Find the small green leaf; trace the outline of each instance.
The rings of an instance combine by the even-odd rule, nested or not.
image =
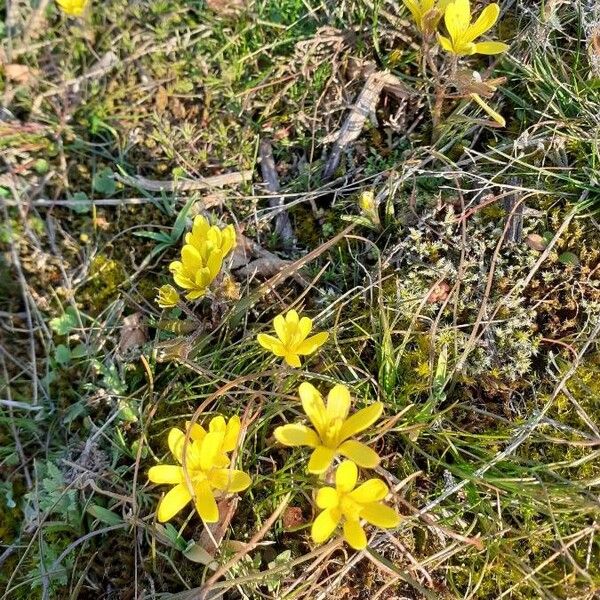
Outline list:
[[[77,314],[73,306],[66,309],[65,313],[59,317],[54,318],[49,321],[49,324],[53,331],[60,335],[68,335],[72,330],[76,328],[78,324]]]
[[[123,421],[130,423],[138,422],[137,414],[135,408],[135,404],[131,401],[122,399],[119,401],[119,405],[120,413],[119,418]]]
[[[83,214],[89,212],[91,208],[91,202],[86,193],[82,191],[80,191],[73,194],[71,198],[72,200],[77,201],[77,203],[69,206],[70,209],[79,214]]]
[[[95,175],[93,179],[93,189],[98,193],[108,196],[112,196],[116,190],[116,185],[113,172],[108,168],[104,168]]]
[[[104,523],[111,525],[117,525],[123,522],[122,518],[114,512],[96,504],[91,504],[86,507],[86,511],[94,517]]]
[[[38,158],[35,162],[33,166],[34,169],[38,175],[45,175],[49,170],[49,165],[48,161],[42,158]]]
[[[71,352],[71,358],[82,358],[87,356],[88,354],[88,350],[86,345],[82,343],[79,343]]]
[[[63,344],[58,344],[60,345],[56,346],[54,356],[57,363],[61,365],[65,365],[70,362],[71,358],[71,353],[68,347]]]
[[[172,542],[175,547],[183,552],[187,549],[188,544],[181,536],[175,527],[171,523],[167,523],[164,527],[164,532],[167,538]]]
[[[580,263],[579,259],[574,253],[570,252],[565,252],[560,255],[558,259],[562,264],[578,266]]]
[[[172,232],[170,237],[173,243],[177,242],[185,230],[186,220],[189,211],[191,207],[195,201],[195,197],[191,197],[179,213],[173,226]]]

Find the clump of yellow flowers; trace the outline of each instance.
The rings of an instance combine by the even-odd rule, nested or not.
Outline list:
[[[359,468],[372,469],[379,465],[381,459],[375,451],[356,437],[373,426],[383,412],[383,403],[377,402],[351,413],[352,398],[348,386],[336,384],[328,392],[326,401],[311,383],[303,381],[298,388],[300,402],[311,426],[301,422],[285,424],[275,429],[274,438],[283,445],[294,447],[305,446],[312,449],[306,467],[308,473],[318,476],[321,483],[335,482],[335,487],[320,484],[314,495],[319,512],[313,523],[310,536],[317,545],[327,540],[341,524],[343,537],[353,549],[365,549],[368,539],[362,525],[366,523],[384,528],[394,528],[400,523],[400,517],[396,511],[383,503],[390,490],[383,481],[375,478],[358,485]],[[186,422],[184,431],[175,427],[168,432],[168,447],[177,464],[157,464],[148,470],[148,480],[153,483],[172,486],[157,506],[157,520],[164,523],[176,516],[191,502],[204,523],[217,523],[220,517],[217,501],[219,497],[244,491],[251,485],[251,475],[233,467],[230,454],[238,448],[241,426],[240,418],[217,415],[210,420],[207,428],[195,422]],[[177,286],[184,289],[187,300],[194,300],[205,295],[221,270],[224,258],[231,252],[237,242],[233,226],[221,228],[211,224],[204,216],[197,216],[194,221],[192,231],[186,234],[180,260],[172,262],[169,266]],[[260,345],[285,361],[291,367],[301,367],[300,357],[313,354],[328,340],[329,332],[321,332],[311,335],[313,321],[292,309],[275,317],[273,325],[276,336],[259,332],[257,340]],[[181,304],[178,291],[168,283],[159,288],[156,300],[161,308],[171,308]],[[375,211],[373,194],[364,200]]]
[[[192,500],[197,511],[206,523],[216,523],[219,519],[219,513],[216,501],[216,496],[228,493],[240,492],[248,488],[251,482],[249,475],[242,471],[230,468],[228,453],[234,450],[237,444],[240,430],[240,421],[238,417],[232,417],[227,423],[221,415],[211,419],[208,432],[198,424],[188,425],[187,434],[176,428],[171,429],[168,436],[168,446],[178,465],[156,465],[149,469],[148,478],[152,483],[173,485],[170,491],[163,497],[158,506],[157,517],[160,522],[168,521],[181,511]]]
[[[371,427],[383,412],[383,403],[377,402],[349,416],[351,397],[349,389],[341,384],[335,385],[329,392],[326,404],[317,389],[308,382],[303,382],[298,390],[302,406],[314,429],[299,423],[284,425],[275,429],[274,436],[281,443],[288,446],[307,446],[313,449],[307,468],[308,472],[324,477],[331,468],[336,457],[343,456],[349,459],[342,462],[335,472],[335,488],[325,487],[318,490],[315,503],[322,511],[312,524],[311,536],[315,543],[322,543],[330,537],[339,524],[343,520],[343,537],[352,548],[360,550],[366,547],[367,539],[360,519],[382,528],[394,528],[400,523],[400,515],[382,502],[389,492],[387,485],[380,479],[370,479],[356,488],[359,467],[372,469],[379,465],[380,459],[376,452],[360,441],[353,439],[355,435]]]
[[[231,224],[221,229],[215,225],[210,225],[209,221],[203,215],[197,215],[194,221],[192,231],[186,234],[185,243],[181,251],[181,259],[168,265],[176,284],[187,292],[185,297],[189,300],[195,300],[205,296],[209,288],[220,272],[225,258],[229,254],[236,244],[236,237],[235,230]]]

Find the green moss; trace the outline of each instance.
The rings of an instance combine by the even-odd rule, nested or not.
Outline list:
[[[86,312],[95,315],[102,311],[110,301],[114,299],[120,285],[124,283],[127,279],[127,274],[123,264],[119,261],[111,259],[104,255],[97,255],[91,262],[88,281],[80,292],[77,299],[83,304]]]

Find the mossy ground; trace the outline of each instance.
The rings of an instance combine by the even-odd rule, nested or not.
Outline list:
[[[285,498],[289,507],[251,551],[228,570],[219,584],[229,598],[443,598],[592,599],[600,588],[598,518],[600,387],[600,228],[595,214],[600,196],[598,143],[600,97],[590,10],[550,1],[541,6],[505,3],[497,34],[512,46],[499,60],[478,56],[464,60],[471,70],[507,79],[490,102],[508,119],[506,128],[491,128],[475,104],[458,99],[445,102],[440,127],[432,127],[433,86],[421,76],[418,36],[401,5],[260,0],[249,3],[162,1],[93,3],[82,19],[66,19],[52,2],[38,14],[30,3],[4,4],[1,135],[0,380],[0,581],[6,598],[191,598],[212,574],[187,545],[205,538],[199,517],[185,511],[166,527],[155,522],[155,507],[163,489],[146,483],[147,468],[168,457],[166,433],[203,407],[201,421],[218,412],[243,416],[245,432],[238,459],[254,482],[240,498],[215,560],[223,565],[257,533]],[[340,547],[316,549],[307,534],[315,512],[312,478],[304,473],[306,453],[276,446],[273,427],[300,416],[296,394],[299,383],[308,379],[324,390],[339,381],[351,386],[357,406],[384,400],[385,416],[371,437],[383,460],[380,475],[396,488],[391,501],[404,516],[401,527],[389,537],[376,535],[365,555]],[[218,204],[211,212],[281,258],[292,262],[321,247],[322,251],[293,277],[263,290],[260,277],[238,276],[241,298],[196,304],[193,315],[159,310],[153,300],[156,287],[169,281],[168,263],[177,256],[180,240],[172,231],[189,198]],[[283,367],[256,344],[256,333],[299,298],[302,309],[331,334],[328,344],[299,371]],[[332,185],[320,176],[333,139],[371,69],[386,68],[415,92],[407,101],[386,90],[356,141],[345,152]],[[269,137],[297,243],[288,249],[277,238],[258,164],[259,140]],[[113,175],[126,173],[158,180],[193,179],[248,169],[254,173],[251,183],[191,194],[155,192],[128,186]],[[506,196],[524,200],[521,238],[506,240]],[[360,193],[371,188],[379,195],[379,224],[369,226],[357,207]],[[322,246],[354,222],[354,229],[329,248]]]

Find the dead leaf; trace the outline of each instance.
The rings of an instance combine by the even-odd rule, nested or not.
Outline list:
[[[4,64],[4,71],[7,79],[22,85],[27,85],[33,82],[35,78],[35,72],[25,65],[23,65],[14,63]]]
[[[185,119],[187,115],[186,107],[182,101],[175,97],[171,97],[169,103],[169,108],[174,117],[178,119]]]
[[[237,14],[242,11],[245,6],[244,0],[207,0],[206,5],[207,3],[208,8],[217,13],[227,16],[231,16]]]
[[[448,297],[450,290],[450,285],[446,281],[442,281],[442,282],[434,286],[427,298],[427,303],[436,303],[441,301],[445,301]]]
[[[300,507],[289,507],[285,509],[282,518],[283,526],[285,530],[294,529],[304,524],[306,521]]]
[[[209,556],[213,557],[216,553],[220,545],[232,519],[235,514],[239,500],[237,496],[225,498],[218,500],[218,506],[220,518],[218,523],[207,525],[205,529],[200,536],[197,542],[197,546],[203,548]]]
[[[547,242],[541,235],[537,234],[530,234],[525,237],[525,242],[527,246],[536,251],[541,252],[545,250],[547,246]]]
[[[146,343],[148,336],[147,328],[143,320],[143,314],[139,311],[124,318],[118,348],[119,354],[122,356]]]
[[[165,110],[168,104],[169,96],[166,89],[162,86],[160,86],[157,91],[155,98],[155,107],[158,114],[162,114]]]

